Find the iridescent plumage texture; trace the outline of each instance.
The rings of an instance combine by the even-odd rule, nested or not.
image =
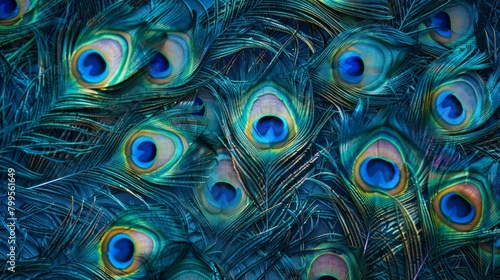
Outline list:
[[[495,0],[144,0],[0,0],[0,198],[2,279],[306,279],[311,280],[390,279],[500,279],[500,2]]]

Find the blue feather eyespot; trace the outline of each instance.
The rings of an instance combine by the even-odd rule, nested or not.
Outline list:
[[[358,155],[354,163],[353,170],[354,180],[360,188],[367,192],[385,192],[395,196],[400,193],[407,187],[407,181],[408,171],[402,154],[395,144],[389,140],[381,138],[367,145],[365,149]]]
[[[195,189],[195,196],[201,211],[203,212],[212,225],[217,225],[226,221],[237,215],[247,207],[248,203],[248,198],[241,182],[228,155],[222,154],[218,156],[218,162],[211,171],[206,183],[199,186]]]
[[[443,37],[448,38],[452,36],[451,27],[451,22],[449,14],[443,11],[441,11],[430,17],[430,26],[436,27],[435,28],[435,32],[439,35]]]
[[[125,154],[129,166],[134,170],[140,173],[149,173],[157,171],[159,169],[163,170],[172,168],[180,159],[188,146],[185,139],[173,132],[165,131],[162,132],[156,131],[143,130],[130,136],[125,147]]]
[[[78,59],[77,66],[77,71],[81,74],[81,78],[88,83],[98,83],[103,81],[107,77],[109,72],[107,63],[103,57],[98,51],[94,50],[85,50]]]
[[[472,14],[472,8],[463,4],[462,4],[449,7],[432,15],[425,23],[428,27],[433,29],[429,33],[431,39],[436,42],[443,45],[454,45],[461,44],[471,39],[474,34],[474,30]]]
[[[0,25],[13,25],[17,23],[21,20],[23,16],[31,7],[35,5],[36,1],[22,0],[0,0]]]
[[[152,78],[156,79],[160,79],[168,77],[171,73],[172,71],[172,67],[170,63],[166,57],[161,52],[157,51],[153,58],[151,62],[148,65],[149,74]]]
[[[93,37],[93,40],[81,43],[81,46],[76,48],[71,58],[72,74],[80,85],[89,88],[100,88],[116,84],[122,81],[128,72],[128,66],[131,54],[131,39],[129,35],[123,32],[102,32]]]
[[[473,219],[475,215],[475,209],[473,205],[458,193],[448,193],[441,198],[440,209],[444,216],[449,218],[451,222],[459,224],[465,224],[470,223]]]
[[[389,48],[376,41],[373,40],[364,42],[356,42],[340,49],[336,52],[331,63],[333,78],[336,82],[344,85],[348,87],[353,87],[366,90],[372,90],[377,88],[385,81],[395,59],[394,55]]]
[[[383,158],[377,157],[369,157],[363,161],[360,167],[360,175],[364,182],[371,186],[380,188],[386,190],[391,190],[395,188],[398,184],[401,179],[401,172],[396,164]]]
[[[296,129],[295,120],[293,114],[293,108],[289,106],[286,98],[280,90],[274,86],[262,86],[255,91],[256,93],[250,100],[247,111],[248,111],[245,133],[249,140],[259,149],[273,149],[280,148],[296,135]]]
[[[132,143],[131,151],[131,159],[135,165],[143,169],[146,169],[152,166],[156,159],[157,153],[157,147],[155,142],[152,138],[144,136],[140,136],[135,139]]]
[[[353,275],[351,275],[349,265],[347,261],[340,255],[330,252],[319,254],[319,255],[313,259],[308,269],[307,276],[307,280],[332,280],[330,279],[344,280],[353,279]]]
[[[478,79],[470,75],[462,75],[438,88],[432,93],[431,114],[435,122],[443,129],[447,131],[462,131],[476,124],[481,115],[485,91]]]
[[[364,62],[359,53],[352,51],[346,51],[339,57],[338,64],[338,70],[341,78],[345,81],[349,83],[354,84],[358,83],[362,80],[365,69]]]
[[[208,201],[215,207],[223,209],[230,208],[234,206],[235,202],[238,202],[237,196],[242,194],[238,194],[236,187],[229,183],[225,182],[216,182],[209,187],[210,194],[210,198]]]
[[[448,90],[443,90],[445,91],[440,92],[436,100],[436,111],[439,115],[443,121],[451,125],[457,125],[461,123],[465,120],[466,114],[463,106],[460,100],[453,92]]]
[[[157,45],[154,50],[156,53],[148,66],[149,72],[148,81],[154,84],[165,86],[174,87],[179,86],[187,82],[196,69],[195,68],[193,49],[190,37],[182,33],[171,33],[161,45]]]
[[[19,15],[21,8],[19,3],[15,0],[0,0],[0,20],[8,20],[16,17]]]
[[[100,249],[102,261],[105,267],[110,270],[119,275],[127,275],[135,272],[146,262],[147,262],[150,256],[156,249],[157,244],[155,242],[156,238],[148,233],[143,231],[122,227],[113,227],[102,237]]]
[[[133,239],[127,234],[120,233],[115,235],[110,239],[106,253],[109,261],[112,266],[116,268],[121,270],[125,269],[131,265],[134,259],[135,247]]]
[[[469,231],[475,228],[479,224],[483,210],[483,206],[482,204],[483,198],[478,186],[470,182],[465,182],[452,185],[441,190],[432,201],[433,208],[438,218],[449,227],[459,231]]]
[[[201,97],[196,96],[193,102],[193,106],[199,106],[202,108],[192,113],[194,115],[201,116],[205,116],[205,107],[203,99],[199,98]]]
[[[254,121],[252,125],[252,133],[253,139],[262,144],[273,144],[278,143],[284,140],[288,135],[288,129],[286,120],[282,117],[278,116],[262,116]]]

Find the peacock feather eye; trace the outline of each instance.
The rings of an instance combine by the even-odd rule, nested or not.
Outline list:
[[[142,130],[133,134],[129,137],[125,146],[125,153],[127,161],[129,167],[139,173],[149,173],[154,172],[160,169],[170,169],[178,162],[188,147],[186,140],[182,136],[170,131],[162,131]]]
[[[113,227],[105,233],[101,240],[100,248],[101,258],[105,268],[106,268],[118,275],[129,275],[140,269],[149,259],[152,253],[154,253],[158,246],[158,241],[155,235],[142,230],[116,226],[118,227]]]
[[[148,65],[149,74],[151,78],[156,79],[160,79],[166,77],[167,77],[171,74],[172,70],[172,66],[168,59],[162,52],[157,51],[156,50],[152,60]]]
[[[439,191],[436,196],[432,200],[433,209],[439,219],[448,226],[459,231],[469,231],[477,227],[482,218],[483,208],[483,197],[479,187],[471,182],[462,182],[448,186]]]
[[[424,23],[430,28],[429,35],[433,41],[442,45],[450,46],[464,43],[473,37],[474,33],[474,29],[472,13],[472,8],[463,4],[448,7],[430,16],[430,18]]]
[[[193,101],[193,106],[201,107],[200,109],[194,112],[193,111],[193,115],[201,116],[205,116],[206,110],[205,105],[203,99],[198,96],[197,95]]]
[[[35,5],[37,1],[29,0],[0,0],[0,25],[13,25],[17,23],[22,19],[23,15],[31,9]]]
[[[408,170],[402,153],[397,144],[386,138],[380,138],[367,145],[365,149],[361,151],[354,162],[353,171],[354,180],[360,188],[367,192],[385,192],[395,196],[400,193],[407,187]]]
[[[307,276],[307,280],[344,280],[353,279],[353,275],[351,275],[349,265],[347,261],[340,255],[335,253],[327,252],[317,255],[312,261],[308,269]]]
[[[228,155],[222,154],[217,157],[217,163],[211,171],[206,183],[199,186],[195,189],[195,197],[200,208],[210,222],[214,225],[228,220],[242,212],[247,206],[249,202],[246,192],[235,170],[232,162]]]
[[[81,86],[89,88],[99,88],[113,85],[122,81],[127,74],[132,54],[132,38],[127,32],[105,32],[103,31],[96,34],[92,39],[82,43],[76,48],[71,57],[71,70],[73,75]]]
[[[435,122],[443,129],[447,131],[464,131],[472,124],[476,123],[481,114],[482,108],[484,107],[482,101],[486,95],[484,88],[478,78],[471,75],[462,75],[438,87],[435,91],[431,93],[431,114]]]
[[[360,41],[344,47],[337,51],[332,60],[332,71],[333,79],[339,83],[345,85],[368,90],[376,88],[385,80],[390,70],[395,58],[389,49],[381,43],[374,41],[370,41],[364,42]]]
[[[246,121],[245,133],[248,139],[259,149],[274,149],[283,147],[291,139],[297,134],[295,119],[290,106],[281,88],[274,85],[265,85],[255,89],[254,93],[248,103]]]
[[[154,48],[154,53],[153,58],[147,67],[148,69],[148,81],[154,84],[171,87],[182,85],[191,77],[195,70],[194,61],[193,48],[191,39],[187,34],[181,33],[172,33],[168,35],[166,40]]]

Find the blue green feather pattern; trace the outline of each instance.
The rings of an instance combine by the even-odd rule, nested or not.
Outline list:
[[[311,280],[384,279],[500,279],[500,3],[495,0],[369,0],[0,0],[0,191],[2,279],[304,279]]]

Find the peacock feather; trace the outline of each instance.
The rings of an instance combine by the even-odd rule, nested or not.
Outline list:
[[[4,264],[0,279],[288,279],[329,280],[374,279],[500,279],[500,21],[500,3],[495,0],[368,0],[0,0],[0,150],[1,196],[0,257]]]

